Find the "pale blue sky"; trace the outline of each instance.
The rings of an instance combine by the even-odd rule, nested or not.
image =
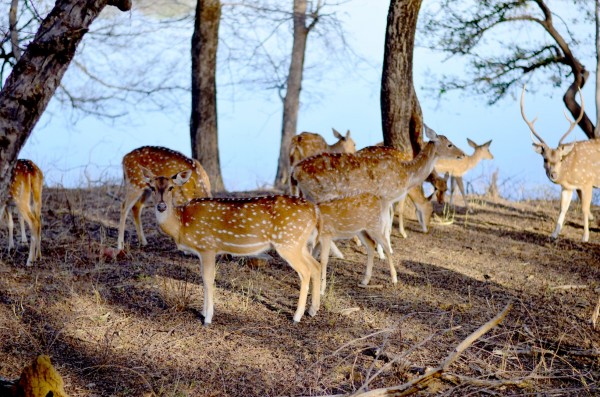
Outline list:
[[[89,117],[79,121],[73,126],[56,114],[50,120],[45,116],[35,129],[20,157],[33,159],[44,170],[48,185],[60,183],[70,186],[85,185],[87,173],[91,180],[121,177],[120,161],[126,152],[143,145],[163,145],[190,154],[188,115],[153,113],[136,114],[135,123],[110,127]],[[466,142],[467,136],[480,144],[492,138],[491,150],[496,158],[475,169],[466,179],[477,179],[481,174],[490,175],[495,168],[500,168],[500,181],[511,178],[511,186],[516,189],[536,189],[540,186],[551,186],[543,171],[541,157],[532,151],[528,128],[520,116],[518,99],[507,99],[492,107],[486,105],[483,97],[467,98],[454,94],[439,103],[421,88],[425,84],[427,72],[445,70],[462,70],[461,62],[442,62],[442,56],[417,47],[414,59],[415,84],[426,123],[438,132],[447,136],[468,153],[473,152]],[[388,1],[355,0],[343,7],[347,9],[346,28],[351,46],[374,66],[356,74],[336,72],[332,75],[324,74],[320,82],[306,82],[305,87],[320,83],[322,96],[310,103],[305,95],[301,96],[302,105],[299,117],[298,131],[320,132],[331,144],[333,140],[331,126],[342,132],[350,129],[359,149],[382,140],[379,97],[382,57]],[[226,189],[243,190],[271,185],[276,170],[281,128],[281,103],[273,92],[270,100],[265,99],[266,95],[259,95],[254,99],[237,99],[232,102],[230,96],[219,101],[219,131],[221,163]],[[549,88],[544,92],[527,95],[527,112],[530,118],[538,116],[537,130],[550,145],[555,145],[568,125],[563,115],[562,88],[553,90],[554,98],[548,98]],[[595,119],[593,88],[596,76],[592,76],[584,91],[589,116]],[[589,69],[595,69],[591,59],[582,59]],[[579,140],[585,136],[577,129],[572,135]],[[309,56],[324,56],[311,53],[309,36]],[[515,193],[514,198],[520,198],[525,193]],[[189,96],[184,96],[181,101],[189,102]]]

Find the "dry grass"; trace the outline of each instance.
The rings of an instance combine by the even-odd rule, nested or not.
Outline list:
[[[209,327],[201,326],[202,288],[198,259],[177,252],[172,241],[157,231],[152,211],[146,210],[143,218],[150,246],[139,248],[129,219],[126,241],[130,244],[125,255],[114,257],[109,248],[116,246],[119,203],[108,196],[117,189],[111,186],[83,190],[45,189],[42,250],[44,259],[31,268],[24,268],[28,249],[21,245],[16,253],[0,252],[0,376],[13,379],[37,354],[48,354],[65,381],[65,388],[71,396],[309,396],[352,393],[369,381],[369,389],[397,385],[423,373],[426,368],[435,367],[466,336],[497,313],[509,301],[516,302],[506,321],[477,342],[450,368],[450,374],[428,387],[427,394],[462,396],[491,394],[510,395],[598,395],[600,336],[590,322],[598,301],[600,273],[600,234],[597,226],[591,229],[590,244],[579,243],[582,233],[581,216],[572,208],[559,241],[548,240],[558,211],[556,202],[544,201],[520,203],[474,199],[472,215],[459,208],[452,212],[453,224],[435,225],[429,235],[420,234],[416,223],[408,221],[409,238],[404,240],[395,232],[392,239],[399,276],[398,286],[391,286],[385,262],[376,261],[372,283],[384,286],[379,289],[358,288],[367,256],[351,243],[339,245],[347,260],[331,259],[328,289],[319,314],[296,325],[291,321],[298,295],[298,277],[278,256],[267,263],[223,256],[219,259],[214,323]],[[0,246],[6,247],[6,231],[1,229]]]

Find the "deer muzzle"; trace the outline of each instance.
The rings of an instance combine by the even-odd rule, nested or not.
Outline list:
[[[162,201],[158,203],[156,207],[158,211],[162,213],[163,212],[167,209],[167,206],[165,202],[163,201]]]

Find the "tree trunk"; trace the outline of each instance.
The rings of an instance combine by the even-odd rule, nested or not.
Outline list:
[[[0,207],[4,206],[8,197],[8,189],[14,165],[19,153],[57,88],[75,53],[77,47],[92,22],[106,5],[113,5],[124,11],[131,9],[131,0],[58,0],[52,10],[42,22],[36,35],[15,66],[0,92]]]
[[[596,116],[597,114],[596,126],[594,130],[594,134],[595,138],[600,138],[600,0],[595,0],[595,24],[596,30],[595,34],[596,48],[596,79],[595,92]]]
[[[289,177],[290,166],[289,161],[289,151],[291,140],[296,133],[299,109],[301,86],[307,38],[310,28],[306,26],[306,16],[307,4],[306,0],[294,0],[293,31],[293,44],[289,72],[286,86],[286,94],[284,100],[282,134],[277,172],[274,183],[275,188],[284,189],[287,184]]]
[[[218,142],[217,113],[216,86],[216,65],[218,41],[218,33],[221,14],[221,4],[219,0],[198,0],[197,4],[194,29],[191,47],[192,71],[192,96],[190,130],[192,150],[192,157],[200,161],[207,173],[214,191],[224,191],[224,186],[221,173]]]
[[[391,0],[388,12],[383,69],[382,76],[381,97],[382,125],[384,142],[385,146],[392,146],[405,151],[412,149],[414,156],[419,152],[422,138],[423,120],[420,105],[413,84],[413,57],[414,41],[418,15],[422,0]]]
[[[587,80],[589,73],[584,66],[573,54],[567,42],[554,27],[552,13],[546,4],[544,0],[534,0],[544,14],[544,20],[537,20],[556,42],[564,54],[564,63],[570,67],[572,71],[574,80],[563,97],[563,101],[575,120],[577,119],[581,111],[581,107],[576,101],[576,96],[578,92],[578,88],[582,89]],[[578,125],[590,140],[594,137],[594,125],[585,113]]]

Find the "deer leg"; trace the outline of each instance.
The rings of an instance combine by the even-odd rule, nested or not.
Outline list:
[[[397,273],[393,262],[391,246],[388,243],[384,235],[375,230],[369,230],[368,233],[369,237],[376,241],[380,246],[382,246],[387,258],[390,271],[390,275],[392,283],[396,284],[398,280],[397,277]]]
[[[571,201],[572,197],[572,190],[564,189],[561,192],[561,200],[559,217],[558,217],[555,230],[551,235],[552,238],[555,239],[557,238],[564,223],[565,217]]]
[[[318,262],[313,258],[305,247],[302,249],[302,253],[305,263],[307,263],[311,271],[312,288],[311,293],[311,306],[309,309],[308,313],[311,317],[315,316],[320,307],[320,291],[325,289],[321,287],[321,278],[323,273],[319,262]]]
[[[141,213],[145,203],[149,197],[151,193],[145,189],[144,191],[138,200],[131,209],[137,234],[141,245],[143,246],[147,245],[147,241],[144,233],[141,221]]]
[[[20,216],[24,218],[24,220],[27,224],[30,231],[31,237],[30,242],[28,260],[27,258],[26,266],[31,266],[36,256],[36,252],[38,244],[37,242],[38,236],[36,236],[38,229],[39,231],[38,223],[33,215],[31,211],[30,204],[29,200],[17,200],[16,205]]]
[[[38,220],[37,243],[37,258],[41,260],[41,220],[42,220],[41,216],[42,196],[43,183],[40,179],[39,183],[33,183],[32,186],[33,205],[33,209],[34,217]]]
[[[18,212],[18,216],[20,227],[21,236],[21,241],[23,244],[27,244],[28,241],[25,228],[25,221],[23,216],[19,213]]]
[[[15,247],[14,242],[14,223],[12,214],[8,207],[5,207],[4,212],[4,216],[5,216],[7,220],[8,232],[8,249],[9,251]]]
[[[450,190],[450,194],[449,205],[452,206],[453,202],[453,198],[454,192],[456,188],[457,182],[455,177],[453,175],[451,178],[450,186],[451,184]]]
[[[320,241],[321,251],[320,259],[321,269],[321,288],[320,294],[323,295],[325,294],[326,286],[327,270],[328,260],[331,244],[331,238],[327,236],[323,236]]]
[[[588,242],[589,238],[589,221],[591,213],[590,208],[592,197],[592,187],[586,188],[581,190],[581,204],[583,215],[584,228],[584,232],[582,240],[584,242]]]
[[[204,325],[208,325],[212,322],[212,318],[214,313],[214,304],[215,274],[216,270],[215,259],[216,253],[212,252],[202,252],[200,256],[201,258],[201,268],[204,292],[204,302],[203,307]]]
[[[301,282],[300,291],[296,312],[295,313],[293,319],[296,323],[300,321],[303,315],[305,310],[311,275],[311,271],[306,261],[304,260],[302,251],[299,249],[286,249],[280,246],[276,246],[275,249],[283,259],[287,261],[290,266],[298,273]],[[320,296],[320,292],[318,292],[316,296]]]
[[[407,238],[407,234],[404,228],[403,218],[404,208],[406,199],[405,195],[398,203],[397,210],[398,214],[399,228],[399,232],[403,238]],[[392,211],[392,221],[393,219],[393,210]],[[393,208],[393,204],[392,207]]]
[[[331,241],[330,247],[332,255],[339,259],[344,259],[344,255],[341,252],[337,246],[334,241]],[[321,252],[321,256],[323,255]]]
[[[143,190],[136,189],[132,187],[126,187],[126,191],[125,198],[121,206],[121,210],[120,217],[118,237],[117,248],[121,251],[124,247],[124,238],[126,219],[129,212],[138,200],[143,193]]]
[[[372,276],[373,267],[374,261],[374,255],[376,243],[363,231],[358,234],[359,239],[361,240],[365,247],[367,251],[367,262],[366,267],[365,274],[361,283],[363,285],[368,285]]]
[[[469,204],[466,197],[464,189],[463,178],[461,177],[455,177],[455,179],[456,181],[461,194],[466,208],[469,210]]]
[[[582,210],[583,210],[583,206],[582,191],[581,189],[577,189],[576,191],[580,202],[582,206]],[[589,213],[588,218],[590,221],[594,221],[595,218],[594,217],[590,210]]]

